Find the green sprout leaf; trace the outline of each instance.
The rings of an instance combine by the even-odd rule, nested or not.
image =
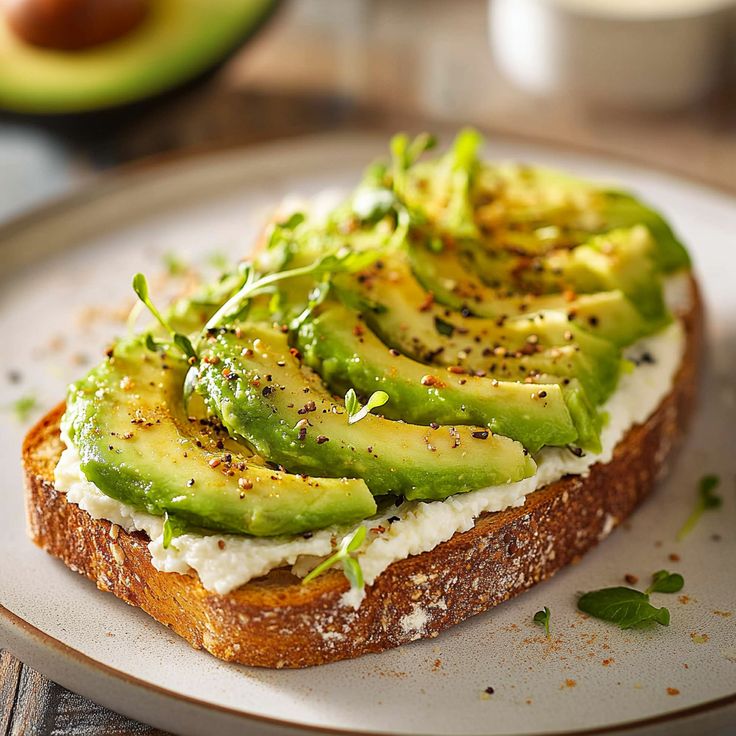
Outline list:
[[[148,283],[145,275],[141,273],[136,273],[132,282],[133,289],[140,300],[149,310],[162,327],[169,333],[173,333],[172,329],[150,298]]]
[[[345,405],[349,424],[353,424],[364,418],[374,409],[384,405],[388,402],[389,396],[385,391],[377,391],[372,394],[365,405],[362,408],[352,387],[345,395]]]
[[[652,578],[652,582],[646,590],[644,594],[648,595],[655,592],[664,593],[675,593],[680,591],[684,585],[684,577],[678,573],[670,573],[665,570],[661,570],[653,574]]]
[[[157,352],[159,347],[151,333],[147,333],[145,339],[146,348],[152,352]]]
[[[149,288],[145,275],[141,273],[137,273],[134,277],[132,283],[133,289],[140,300],[149,310],[162,327],[170,334],[174,343],[184,354],[188,359],[198,360],[197,354],[189,338],[175,331],[152,302],[150,298]],[[146,339],[146,346],[150,348],[150,344],[148,338],[150,335]]]
[[[344,537],[336,552],[318,565],[303,578],[302,584],[306,584],[339,563],[342,565],[344,573],[353,588],[363,589],[365,583],[359,561],[350,555],[357,551],[363,544],[367,534],[365,526],[361,525],[353,532]]]
[[[436,145],[437,141],[433,135],[425,132],[417,136],[412,140],[404,133],[397,134],[391,139],[390,147],[392,162],[392,175],[394,191],[401,197],[406,188],[407,172],[423,153]]]
[[[198,358],[197,354],[189,338],[181,333],[174,333],[173,338],[174,343],[190,360],[196,361]]]
[[[171,543],[173,536],[173,527],[168,513],[164,513],[164,519],[162,537],[162,545],[164,549],[168,549]]]
[[[342,248],[335,253],[326,254],[311,264],[283,271],[273,272],[258,278],[251,268],[248,272],[247,277],[242,287],[215,312],[205,326],[206,330],[215,329],[240,314],[249,300],[262,293],[269,293],[274,284],[296,277],[330,275],[337,273],[358,271],[370,265],[382,255],[383,251],[378,249],[355,250],[347,248]]]
[[[640,627],[655,622],[665,626],[669,626],[670,616],[668,608],[656,608],[649,603],[649,596],[645,593],[625,587],[612,587],[585,593],[578,599],[578,609],[600,619],[616,624],[622,629]]]
[[[537,611],[534,615],[533,619],[534,623],[541,625],[544,627],[546,637],[549,638],[551,637],[550,629],[551,611],[546,605],[543,610]]]
[[[707,510],[711,510],[719,508],[724,500],[714,492],[720,482],[720,478],[715,475],[706,475],[700,480],[698,491],[698,497],[694,509],[676,535],[677,540],[680,541],[686,537],[694,528],[702,515]]]
[[[347,392],[345,396],[345,407],[349,417],[354,416],[360,409],[360,404],[355,393],[354,389],[350,388]]]
[[[284,221],[278,224],[279,227],[286,230],[292,230],[305,221],[306,218],[304,212],[294,212]]]

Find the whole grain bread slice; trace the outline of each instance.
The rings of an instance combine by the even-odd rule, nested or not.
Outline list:
[[[340,598],[349,585],[341,572],[331,571],[305,586],[285,568],[222,596],[205,590],[196,574],[162,573],[153,567],[147,545],[148,537],[141,532],[128,533],[106,521],[92,518],[53,487],[54,469],[63,447],[59,437],[59,421],[65,406],[57,406],[29,432],[23,447],[28,518],[31,538],[37,545],[126,602],[139,607],[198,648],[204,648],[221,659],[255,666],[301,668],[384,650],[421,638],[437,636],[441,631],[522,592],[578,558],[624,520],[656,484],[681,437],[694,405],[702,331],[702,310],[693,281],[694,298],[689,313],[682,315],[687,335],[687,347],[673,387],[645,424],[633,426],[618,444],[610,463],[594,465],[587,477],[567,476],[531,494],[523,506],[481,516],[471,530],[457,534],[432,550],[393,563],[375,580],[358,610],[340,605]]]

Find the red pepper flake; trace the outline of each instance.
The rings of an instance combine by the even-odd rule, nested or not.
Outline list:
[[[213,469],[217,467],[221,464],[221,460],[218,458],[213,458],[209,460],[208,465]]]
[[[302,356],[300,352],[297,348],[292,347],[289,350],[290,355],[296,359],[301,361]]]
[[[425,386],[441,388],[445,386],[444,382],[437,377],[429,374],[422,376],[420,383]]]
[[[202,359],[204,363],[211,365],[215,365],[219,363],[221,359],[217,356],[208,355],[204,355]]]
[[[456,365],[452,365],[447,368],[448,372],[455,374],[464,374],[466,371],[464,367],[462,366]]]
[[[383,533],[386,531],[385,527],[379,525],[375,527],[372,527],[370,530],[371,532],[377,534]]]
[[[678,562],[681,560],[680,555],[675,553],[671,553],[670,555],[669,553],[669,560],[673,562]]]
[[[317,444],[320,445],[324,443],[329,441],[328,437],[324,435],[319,435],[316,439]]]
[[[639,580],[638,576],[628,573],[624,576],[624,581],[630,585],[634,585],[637,584]]]
[[[224,550],[225,548],[225,541],[221,539],[217,542],[218,547],[220,550]]]
[[[354,336],[359,337],[363,336],[364,334],[364,328],[360,325],[356,324],[353,328],[352,332]]]
[[[671,687],[667,687],[666,691],[668,695],[672,696],[676,696],[680,694],[680,693],[679,689]]]
[[[427,312],[432,306],[434,302],[434,295],[432,292],[428,292],[424,300],[419,307],[419,312]]]
[[[249,490],[253,488],[253,484],[251,480],[246,478],[241,477],[238,481],[238,485],[241,489],[245,490]]]

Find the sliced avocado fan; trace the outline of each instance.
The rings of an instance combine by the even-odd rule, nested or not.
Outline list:
[[[158,515],[166,513],[181,522],[205,529],[259,536],[291,535],[335,524],[349,524],[376,513],[375,501],[363,480],[298,476],[269,468],[243,448],[224,447],[227,433],[212,420],[192,418],[184,412],[182,389],[189,364],[167,345],[153,353],[141,337],[118,343],[111,356],[70,389],[63,425],[81,456],[81,468],[85,476],[107,495],[133,507]]]
[[[375,495],[394,493],[410,499],[438,499],[483,487],[517,481],[535,474],[536,464],[521,443],[495,434],[483,426],[424,426],[395,421],[371,414],[352,424],[344,404],[326,391],[317,375],[302,367],[295,351],[290,348],[283,332],[249,323],[212,333],[202,347],[203,357],[198,373],[198,387],[211,409],[233,436],[244,439],[255,452],[293,472],[362,478]]]
[[[517,440],[533,453],[545,445],[567,445],[577,442],[580,434],[567,407],[561,386],[556,383],[545,384],[503,381],[455,370],[430,368],[386,346],[354,311],[334,301],[322,305],[318,312],[300,326],[296,340],[305,362],[318,373],[334,392],[344,393],[351,387],[366,397],[376,390],[384,390],[392,398],[382,409],[385,416],[419,424],[473,424],[487,427],[494,432]]]

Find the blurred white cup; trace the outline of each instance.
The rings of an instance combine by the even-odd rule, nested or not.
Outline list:
[[[617,107],[635,107],[653,110],[666,110],[685,106],[701,99],[711,91],[723,71],[730,16],[736,3],[732,0],[489,0],[490,44],[500,70],[521,89],[536,95],[568,95],[582,102]]]

